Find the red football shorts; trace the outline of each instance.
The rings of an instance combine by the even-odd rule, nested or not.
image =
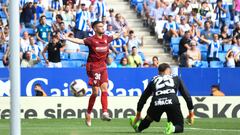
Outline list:
[[[87,73],[89,79],[88,84],[91,86],[96,86],[100,87],[102,84],[106,82],[107,84],[108,82],[108,75],[107,71],[106,66],[103,66],[99,68],[99,65],[96,65],[96,63],[92,64],[94,63],[87,63],[86,67]]]

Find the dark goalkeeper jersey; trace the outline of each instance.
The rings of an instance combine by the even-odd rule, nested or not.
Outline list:
[[[139,103],[138,101],[137,111],[140,112],[141,112],[142,109],[148,98],[152,95],[153,95],[151,103],[151,106],[155,106],[156,107],[168,105],[180,104],[177,95],[177,94],[178,89],[180,93],[184,98],[187,103],[187,106],[189,110],[192,110],[193,109],[193,105],[191,97],[189,93],[182,80],[177,77],[173,77],[169,75],[165,75],[163,76],[159,75],[155,77],[154,77],[151,82],[150,82],[140,98]]]

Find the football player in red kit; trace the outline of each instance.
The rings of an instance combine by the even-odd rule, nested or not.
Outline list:
[[[100,21],[95,21],[92,25],[92,27],[95,33],[96,34],[91,37],[90,37],[83,39],[74,38],[70,38],[65,35],[65,39],[79,44],[83,44],[89,47],[89,55],[87,60],[86,69],[89,80],[88,84],[92,86],[92,94],[90,97],[87,110],[86,117],[86,124],[87,126],[91,126],[91,114],[95,101],[96,98],[98,94],[99,88],[100,88],[102,93],[101,96],[101,101],[103,113],[102,116],[102,120],[109,121],[111,121],[111,118],[108,113],[108,102],[107,98],[108,94],[108,77],[106,61],[109,51],[109,43],[113,40],[120,37],[119,33],[114,34],[116,35],[110,36],[104,35],[104,26],[102,22]]]

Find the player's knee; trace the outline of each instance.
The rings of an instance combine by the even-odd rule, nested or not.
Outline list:
[[[107,92],[108,90],[107,86],[109,85],[107,83],[103,83],[101,86],[101,91],[103,92]]]
[[[153,121],[151,117],[147,115],[145,118],[149,121],[152,122]]]

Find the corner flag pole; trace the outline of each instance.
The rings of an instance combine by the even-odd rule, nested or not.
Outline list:
[[[10,26],[9,24],[10,32],[10,37],[9,41],[10,49],[10,71],[11,91],[11,105],[10,124],[10,135],[21,135],[21,128],[20,109],[20,51],[19,38],[20,34],[19,30],[20,26],[19,11],[19,0],[11,0],[9,3],[9,10],[10,19],[9,17]]]

